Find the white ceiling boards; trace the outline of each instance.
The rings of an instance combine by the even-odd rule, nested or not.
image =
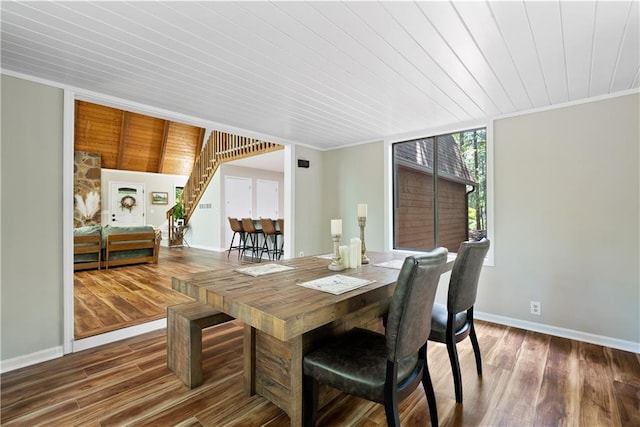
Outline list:
[[[270,136],[277,142],[293,141],[324,149],[380,139],[390,135],[406,133],[628,90],[640,88],[640,14],[638,1],[547,1],[501,2],[473,2],[1,2],[1,63],[3,71],[20,73]]]

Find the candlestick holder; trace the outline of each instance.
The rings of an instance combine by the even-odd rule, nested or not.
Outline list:
[[[366,255],[366,247],[364,234],[364,230],[366,223],[366,217],[358,217],[358,222],[360,229],[361,251],[361,264],[368,264],[369,260],[367,256]]]
[[[341,235],[339,234],[332,235],[334,247],[332,256],[332,260],[328,267],[329,270],[336,271],[340,271],[344,270],[344,266],[340,263],[339,242],[340,244]]]

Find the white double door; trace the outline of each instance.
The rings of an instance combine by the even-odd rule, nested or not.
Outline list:
[[[226,176],[225,181],[225,226],[226,234],[225,243],[227,248],[229,247],[233,234],[228,223],[227,217],[244,218],[279,218],[279,185],[278,181],[274,181],[257,179],[255,187],[255,198],[251,178]],[[253,200],[255,200],[255,209],[253,206]]]
[[[108,223],[112,226],[126,226],[145,225],[145,219],[144,215],[145,209],[145,189],[144,184],[136,183],[110,182],[110,210]]]

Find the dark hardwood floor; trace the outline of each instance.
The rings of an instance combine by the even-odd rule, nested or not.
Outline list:
[[[0,400],[0,424],[8,426],[112,426],[129,425],[152,426],[288,426],[290,420],[281,410],[260,396],[245,396],[242,387],[242,326],[235,321],[204,330],[203,337],[204,385],[188,390],[166,367],[166,332],[161,330],[65,356],[61,358],[2,374]],[[459,344],[465,404],[456,405],[446,348],[442,344],[429,343],[428,360],[436,394],[440,424],[446,426],[640,426],[640,355],[595,345],[479,321],[477,327],[483,359],[483,377],[476,376],[473,352],[468,339]],[[161,286],[157,296],[140,298],[151,300],[159,307],[155,316],[163,315],[166,304],[173,302],[168,277],[182,273],[215,267],[217,261],[226,265],[226,255],[189,249],[164,252],[160,265],[113,270],[107,283],[118,283],[117,288],[133,294],[146,286]],[[383,406],[336,392],[320,413],[319,426],[386,426]],[[400,405],[401,425],[408,427],[429,425],[429,412],[421,386]],[[128,305],[106,299],[104,305],[116,307],[119,314],[106,316],[115,319],[114,325],[141,320],[128,312]],[[136,298],[122,297],[133,306]],[[107,295],[94,289],[96,295]]]
[[[187,389],[166,367],[166,334],[162,330],[62,357],[58,359],[3,374],[1,378],[1,425],[6,426],[116,426],[125,425],[148,426],[288,426],[290,420],[281,410],[260,396],[244,396],[242,386],[242,326],[235,321],[204,330],[203,345],[204,384],[192,390]],[[440,344],[429,344],[428,359],[436,393],[440,424],[446,426],[640,426],[640,355],[484,322],[478,322],[478,334],[484,361],[482,378],[476,376],[472,349],[468,339],[459,344],[465,401],[463,405],[456,405],[446,348]],[[385,426],[383,406],[336,392],[320,413],[319,426]],[[429,411],[420,385],[400,406],[401,423],[406,427],[429,425]]]

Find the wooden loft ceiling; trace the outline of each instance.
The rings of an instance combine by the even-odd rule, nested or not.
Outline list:
[[[206,129],[198,127],[161,119],[82,101],[75,101],[75,151],[95,152],[101,155],[101,168],[178,175],[190,175],[196,157],[201,149]]]

